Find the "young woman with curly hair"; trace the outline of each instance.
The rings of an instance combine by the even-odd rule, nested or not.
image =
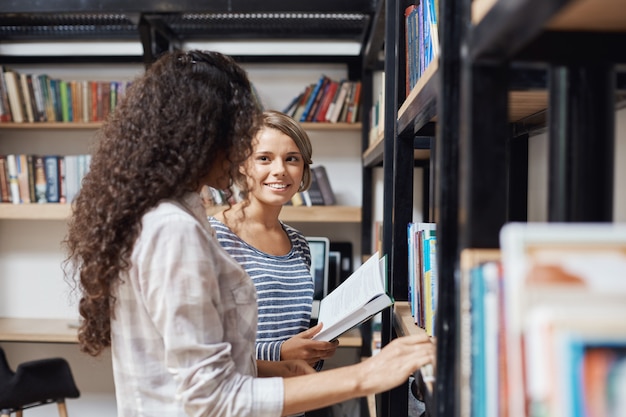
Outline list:
[[[433,347],[425,336],[398,338],[373,358],[353,366],[317,373],[303,360],[272,362],[254,360],[254,346],[257,323],[256,293],[250,277],[220,246],[209,225],[199,192],[204,185],[225,189],[238,175],[239,166],[248,156],[261,118],[246,74],[232,59],[217,53],[192,51],[166,53],[132,84],[123,100],[101,129],[89,171],[76,198],[66,241],[68,252],[66,274],[76,280],[81,297],[78,309],[83,320],[78,332],[81,349],[94,356],[111,347],[118,416],[272,416],[287,415],[390,389],[406,381],[410,374],[433,359]]]

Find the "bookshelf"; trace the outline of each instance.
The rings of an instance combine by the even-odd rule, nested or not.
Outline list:
[[[423,221],[437,222],[439,289],[437,380],[428,400],[430,416],[467,416],[468,409],[460,409],[459,342],[462,336],[458,320],[458,275],[463,261],[461,253],[483,254],[499,247],[499,230],[507,221],[527,221],[528,174],[528,137],[533,134],[547,131],[550,143],[548,194],[555,197],[548,202],[548,221],[577,222],[589,221],[612,222],[614,125],[616,91],[625,89],[614,65],[626,62],[620,43],[626,41],[626,13],[616,0],[545,1],[539,0],[439,0],[439,23],[440,55],[405,99],[404,91],[404,8],[414,2],[384,0],[379,10],[385,23],[377,33],[384,41],[371,42],[376,45],[384,44],[384,63],[386,92],[384,138],[364,150],[365,170],[382,166],[384,179],[383,252],[390,256],[390,288],[397,301],[406,300],[406,225],[412,218],[414,168],[420,165],[416,138],[427,136],[432,138],[425,169],[430,178],[422,199],[429,202]],[[406,415],[406,390],[398,389],[381,396],[383,416]],[[383,342],[404,333],[407,311],[399,308],[383,317]],[[375,63],[365,69],[376,70]],[[602,165],[601,172],[591,172]]]
[[[27,72],[46,72],[49,67],[69,69],[65,72],[91,78],[91,73],[116,79],[140,71],[162,52],[174,48],[195,48],[224,50],[247,68],[255,85],[269,81],[264,94],[275,101],[267,107],[280,109],[292,96],[288,88],[301,89],[301,78],[292,73],[315,71],[316,78],[327,66],[350,79],[360,78],[359,48],[368,30],[373,2],[362,0],[347,2],[322,0],[313,4],[270,0],[256,3],[222,4],[205,1],[163,1],[141,0],[119,7],[94,1],[82,2],[80,6],[65,0],[45,7],[27,0],[0,11],[0,64]],[[56,348],[71,361],[84,397],[76,403],[75,412],[99,417],[115,414],[112,382],[105,387],[93,387],[93,376],[110,374],[110,363],[86,365],[60,319],[40,320],[39,317],[75,317],[75,305],[65,306],[73,294],[68,294],[59,269],[59,245],[72,206],[59,204],[33,204],[15,205],[3,203],[0,208],[0,267],[4,272],[1,286],[6,297],[0,310],[0,341],[15,358],[45,355]],[[315,148],[315,162],[326,165],[332,178],[337,172],[341,205],[322,207],[284,207],[281,218],[309,235],[335,233],[336,240],[353,242],[355,251],[359,251],[361,212],[360,201],[360,123],[304,123]],[[86,153],[99,123],[0,123],[0,153]],[[358,348],[361,344],[361,337],[354,335],[341,343]],[[294,52],[289,52],[300,40],[305,45]],[[243,53],[237,45],[254,45]],[[59,75],[59,78],[73,79],[74,75]],[[337,49],[333,44],[348,45]]]

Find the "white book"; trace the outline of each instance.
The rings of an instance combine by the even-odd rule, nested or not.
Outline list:
[[[10,153],[7,157],[7,168],[9,180],[9,186],[10,190],[11,200],[13,204],[20,204],[21,201],[20,196],[18,177],[17,163],[16,159],[16,155]]]
[[[351,275],[340,285],[323,299],[320,303],[318,322],[323,324],[322,330],[312,338],[315,340],[331,341],[393,304],[393,300],[386,292],[384,278],[386,274],[386,257],[380,258],[377,252]]]

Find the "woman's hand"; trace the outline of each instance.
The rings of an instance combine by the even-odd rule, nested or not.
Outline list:
[[[283,343],[281,349],[281,360],[302,359],[312,366],[321,360],[329,358],[333,356],[339,343],[337,340],[331,342],[312,340],[315,335],[321,331],[323,325],[321,323],[313,327],[292,337]]]

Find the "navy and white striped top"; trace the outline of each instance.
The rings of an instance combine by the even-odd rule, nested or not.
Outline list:
[[[293,336],[308,329],[310,324],[314,285],[310,271],[311,259],[309,245],[302,233],[287,224],[281,223],[291,242],[291,249],[288,254],[281,256],[274,256],[258,250],[245,242],[223,223],[213,217],[209,217],[209,221],[222,247],[247,271],[256,287],[258,302],[258,324],[256,346],[256,358],[262,360],[280,360],[280,350],[283,342]]]

